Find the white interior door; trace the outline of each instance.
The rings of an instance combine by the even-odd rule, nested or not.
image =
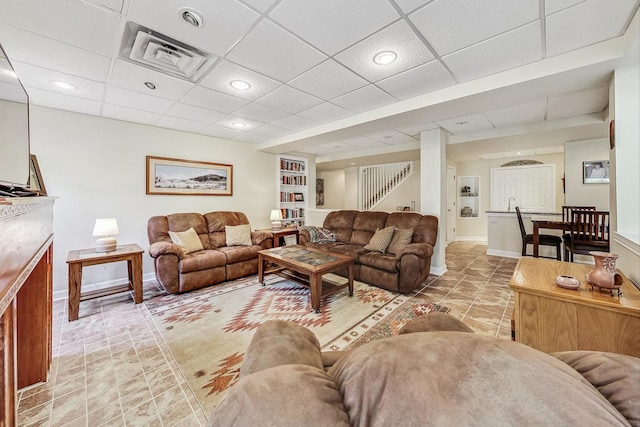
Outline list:
[[[456,241],[456,215],[457,211],[456,204],[457,191],[456,178],[456,168],[448,165],[447,170],[447,216],[446,239],[447,244]]]

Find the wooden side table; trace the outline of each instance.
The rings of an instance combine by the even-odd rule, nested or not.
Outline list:
[[[142,255],[144,251],[138,244],[126,244],[118,245],[115,251],[107,252],[96,252],[95,248],[69,251],[67,261],[69,274],[68,305],[68,316],[70,322],[78,319],[80,301],[96,298],[133,289],[135,305],[143,301],[142,290]],[[82,275],[82,267],[109,263],[127,260],[129,283],[107,289],[81,293]]]
[[[273,242],[274,247],[278,247],[282,245],[280,245],[280,238],[282,237],[294,235],[295,237],[295,244],[298,244],[298,239],[299,233],[297,228],[293,227],[285,227],[279,230],[265,229],[256,230],[259,231],[264,231],[272,233],[274,237],[274,244]]]

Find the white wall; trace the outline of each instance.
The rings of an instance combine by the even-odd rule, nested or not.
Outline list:
[[[146,231],[147,219],[152,216],[180,212],[207,212],[219,210],[241,211],[247,214],[253,228],[268,227],[270,211],[276,201],[276,159],[274,155],[255,151],[253,145],[165,129],[34,106],[31,109],[31,152],[37,156],[48,194],[59,197],[54,207],[54,266],[53,277],[55,297],[67,296],[67,255],[70,250],[94,247],[95,239],[91,234],[96,217],[116,217],[120,228],[119,243],[137,243],[146,251],[149,247]],[[145,155],[220,162],[233,165],[233,196],[187,196],[145,195]],[[101,265],[84,269],[83,285],[112,284],[114,280],[126,278],[126,263]],[[143,265],[145,279],[153,277],[153,262],[145,251]]]
[[[387,196],[375,209],[378,211],[396,211],[398,206],[407,206],[411,207],[414,206],[416,211],[420,210],[421,203],[420,194],[420,169],[421,161],[413,161],[413,174],[394,191]],[[415,204],[411,204],[412,200]]]
[[[565,166],[566,188],[566,205],[573,206],[591,206],[595,205],[598,210],[609,211],[609,188],[610,184],[583,184],[583,162],[588,161],[604,160],[609,161],[609,141],[606,139],[594,139],[596,140],[578,141],[574,141],[565,143]]]
[[[333,170],[331,171],[323,171],[318,173],[318,178],[324,179],[324,205],[317,206],[317,208],[335,210],[344,209],[345,189],[345,170]]]

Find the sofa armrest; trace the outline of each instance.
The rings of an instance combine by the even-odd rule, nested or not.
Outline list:
[[[305,245],[305,243],[310,242],[311,242],[311,238],[310,234],[308,230],[303,228],[299,228],[299,232],[298,241],[300,245]]]
[[[426,258],[432,256],[434,252],[433,246],[427,243],[412,243],[408,245],[397,251],[396,255],[396,259],[400,260],[403,256],[408,255],[415,255],[422,258]]]
[[[268,249],[273,247],[273,233],[266,231],[251,231],[251,240],[254,245],[259,245],[263,247],[263,249]]]
[[[169,242],[162,241],[153,243],[149,248],[149,255],[153,258],[157,258],[162,255],[174,255],[181,259],[185,256],[183,251],[181,247]]]

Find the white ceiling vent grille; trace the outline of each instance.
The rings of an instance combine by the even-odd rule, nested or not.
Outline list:
[[[194,82],[198,80],[212,65],[216,57],[205,53],[195,48],[133,23],[128,23],[123,39],[120,57],[140,65],[174,76]]]

